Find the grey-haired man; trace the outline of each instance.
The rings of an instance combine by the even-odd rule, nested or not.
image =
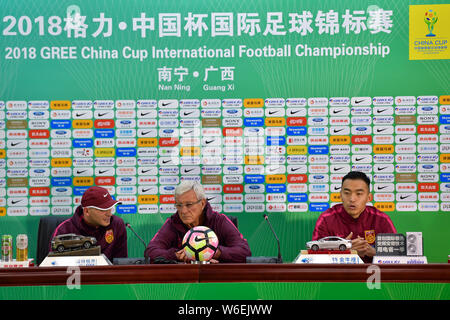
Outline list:
[[[212,229],[216,234],[219,240],[219,245],[213,257],[212,262],[227,262],[244,263],[247,256],[251,256],[251,252],[246,240],[227,216],[214,211],[206,198],[202,185],[197,182],[188,181],[184,181],[179,184],[175,190],[175,206],[178,211],[166,220],[166,221],[150,242],[146,250],[146,254],[150,257],[151,263],[157,258],[163,258],[168,260],[187,261],[187,259],[182,248],[182,240],[187,231],[193,227],[198,226],[206,226]]]

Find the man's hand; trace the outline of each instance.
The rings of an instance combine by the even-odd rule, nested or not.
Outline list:
[[[352,249],[357,251],[358,255],[361,257],[367,256],[369,257],[373,257],[376,253],[374,248],[364,239],[358,236],[358,237],[352,240]]]
[[[217,249],[214,255],[213,254],[213,259],[216,260],[218,260],[219,256],[220,258],[221,252],[219,248],[217,248]]]
[[[187,262],[187,257],[184,251],[184,249],[182,249],[180,250],[176,252],[175,251],[175,255],[178,261]]]

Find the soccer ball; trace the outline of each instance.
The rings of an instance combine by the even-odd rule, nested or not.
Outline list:
[[[187,232],[183,238],[182,244],[182,248],[183,248],[188,260],[203,261],[207,261],[211,260],[216,251],[219,244],[218,238],[214,231],[208,227],[202,226],[198,226],[192,228]]]

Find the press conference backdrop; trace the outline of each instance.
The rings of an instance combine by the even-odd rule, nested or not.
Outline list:
[[[281,241],[284,261],[292,261],[310,238],[318,215],[339,200],[340,180],[350,170],[364,171],[371,177],[374,205],[390,215],[399,232],[424,231],[425,253],[431,262],[444,262],[450,250],[448,235],[450,200],[450,71],[448,41],[450,37],[450,6],[442,1],[214,1],[43,1],[1,1],[0,119],[0,234],[27,233],[30,239],[30,255],[34,256],[38,221],[42,215],[72,215],[84,191],[91,185],[103,185],[123,203],[115,211],[149,241],[174,209],[173,188],[183,179],[199,180],[205,186],[209,201],[218,211],[239,217],[239,228],[249,242],[254,255],[276,255],[276,244],[261,214],[268,213]],[[142,256],[143,246],[131,235],[129,239],[130,256]]]

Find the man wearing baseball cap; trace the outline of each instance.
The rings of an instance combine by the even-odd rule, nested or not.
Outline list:
[[[98,186],[92,186],[84,192],[81,201],[81,205],[77,207],[74,215],[70,218],[62,222],[55,230],[52,236],[53,239],[56,235],[72,233],[79,235],[96,237],[97,243],[101,248],[101,252],[111,261],[115,258],[128,257],[127,244],[127,236],[124,221],[119,217],[113,215],[113,210],[118,201],[114,200],[106,189]]]

